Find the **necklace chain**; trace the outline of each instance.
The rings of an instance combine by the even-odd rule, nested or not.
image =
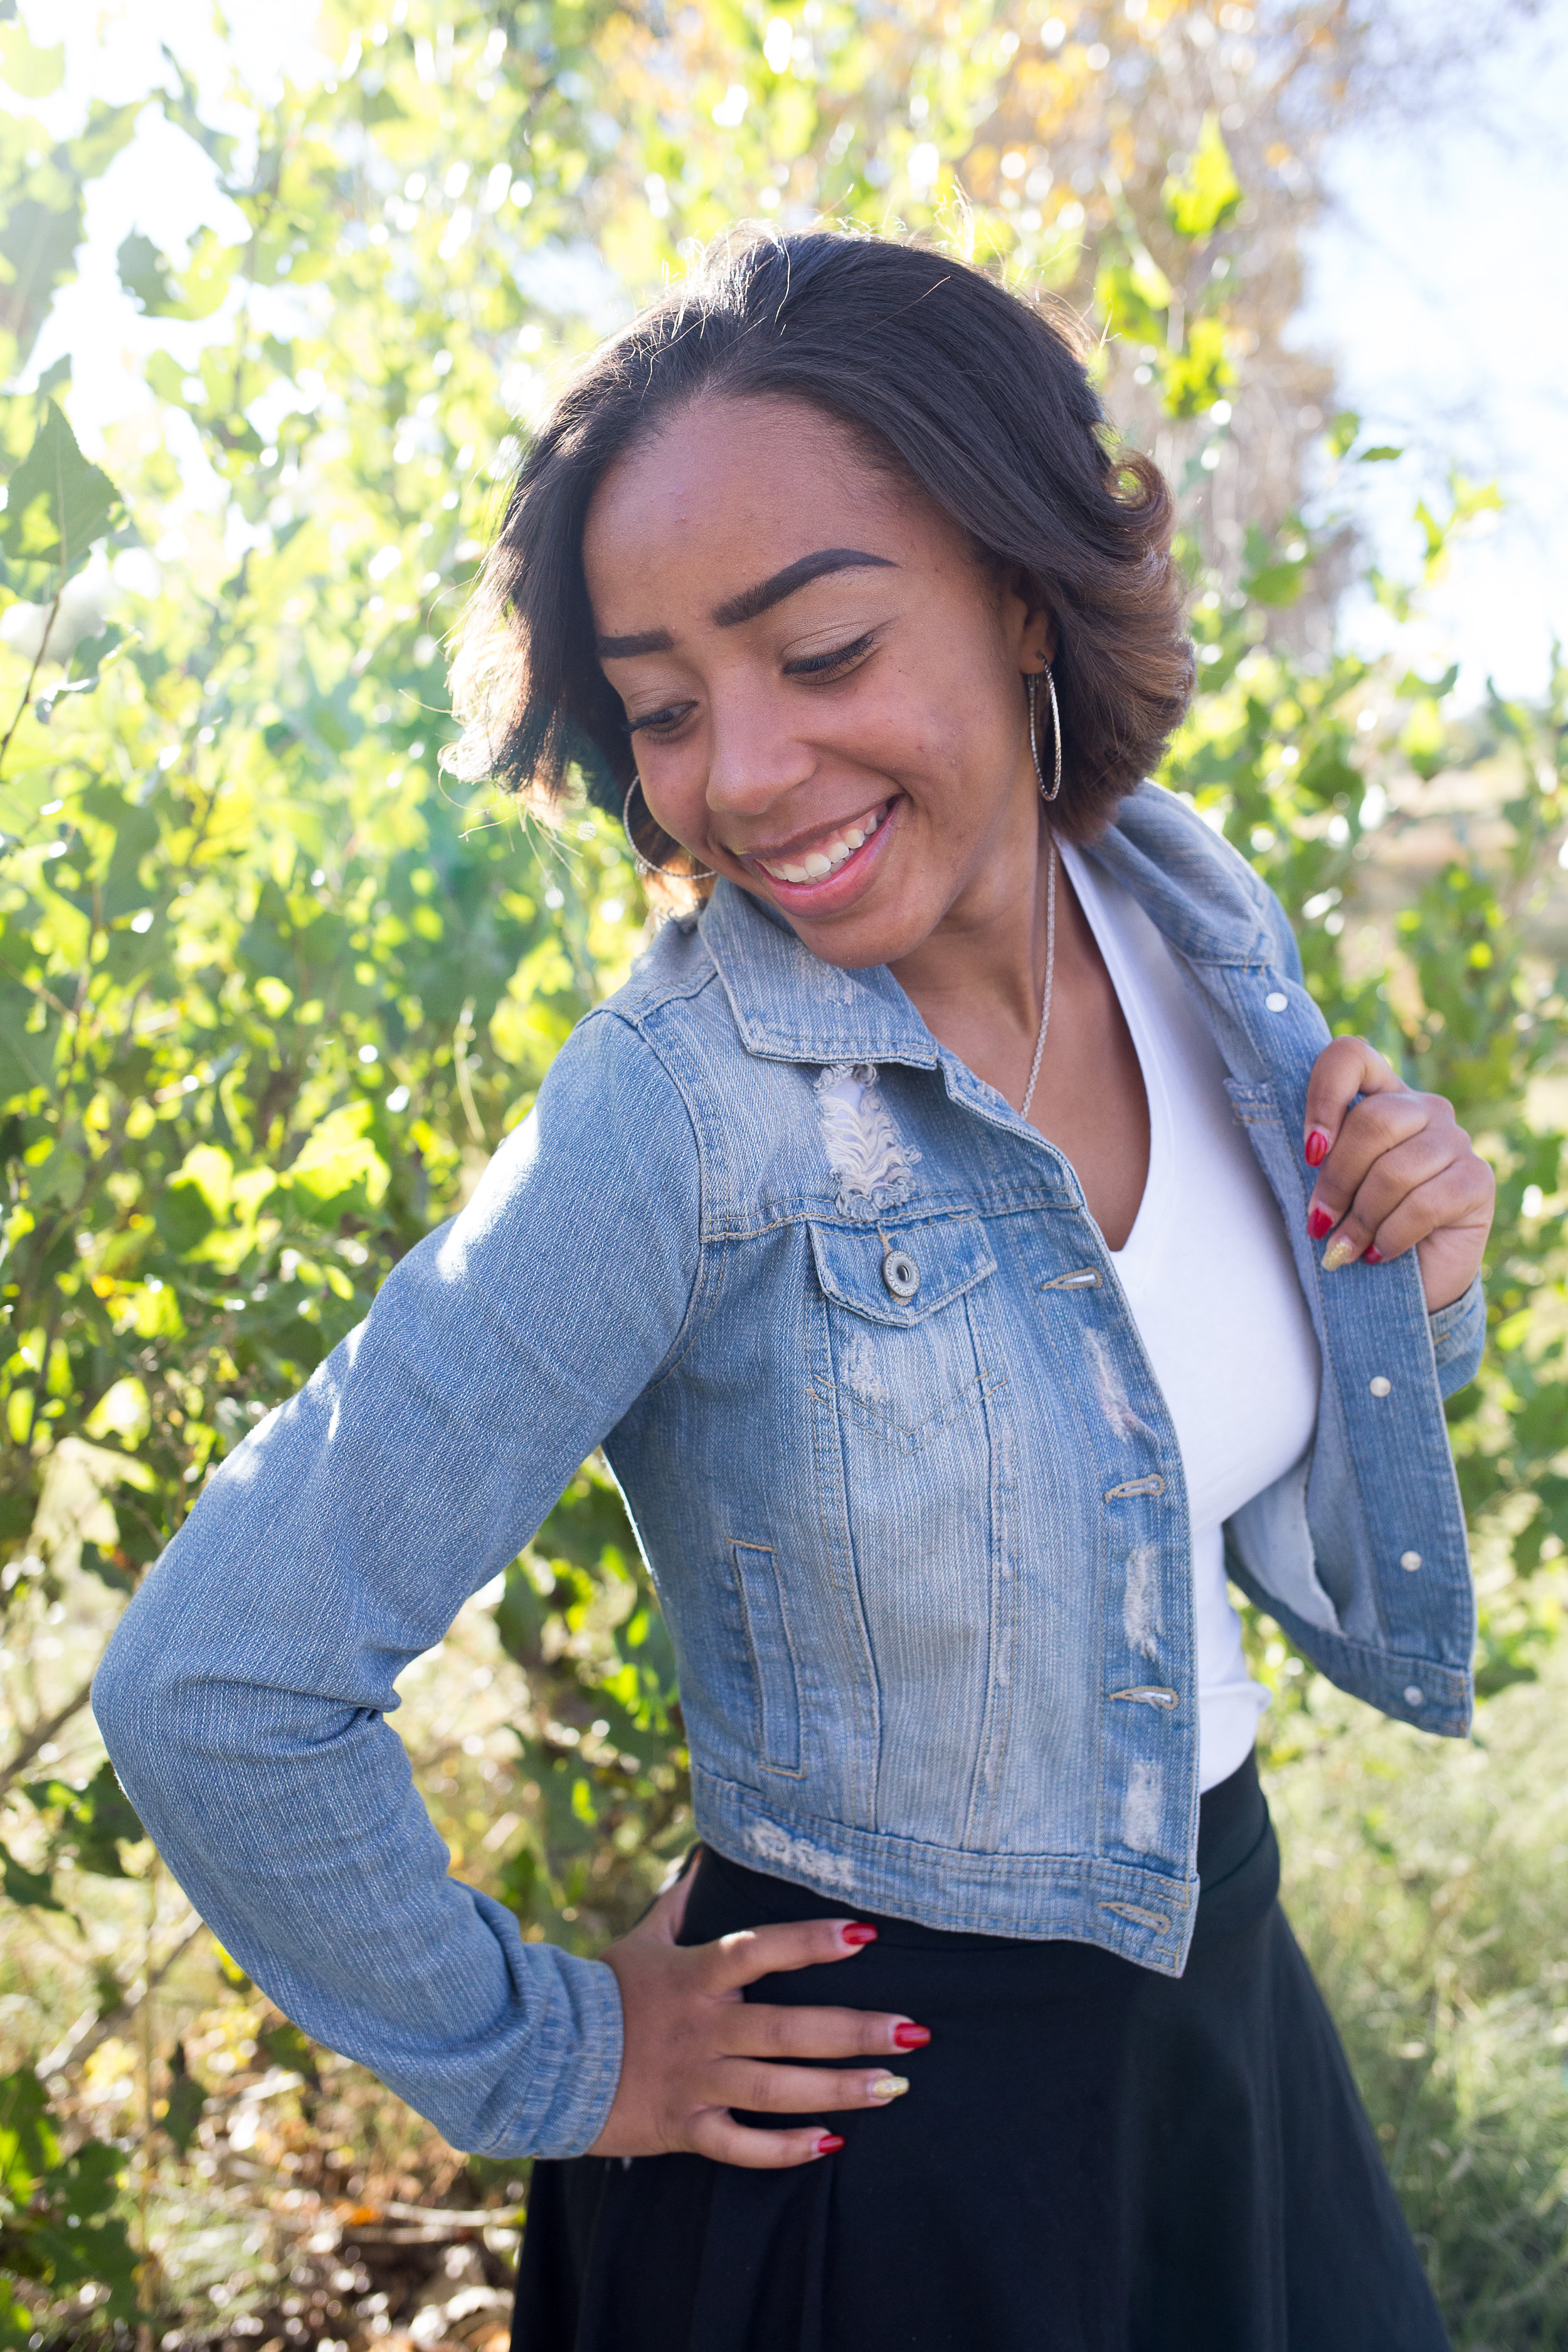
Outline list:
[[[1057,852],[1054,835],[1047,830],[1048,852],[1047,903],[1047,963],[1041,1018],[1026,1093],[1019,1114],[1027,1120],[1037,1084],[1050,1018],[1054,973],[1056,911]]]

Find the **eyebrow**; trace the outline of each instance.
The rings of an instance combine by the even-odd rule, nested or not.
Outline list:
[[[711,614],[714,624],[722,628],[733,627],[758,617],[816,579],[841,571],[858,568],[898,568],[892,560],[870,552],[846,548],[827,548],[805,555],[763,582],[718,605]],[[674,641],[668,630],[658,629],[628,635],[597,638],[595,650],[601,659],[627,658],[645,654],[671,651]]]

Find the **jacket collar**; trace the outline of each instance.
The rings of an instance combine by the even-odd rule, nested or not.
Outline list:
[[[779,913],[721,877],[699,920],[701,936],[718,971],[747,1051],[762,1058],[821,1065],[901,1064],[924,1069],[939,1066],[942,1050],[887,967],[847,970],[824,962],[806,949]],[[1244,860],[1169,792],[1146,782],[1121,803],[1115,824],[1087,852],[1136,897],[1173,949],[1194,961],[1258,966],[1276,960],[1265,917],[1266,895]]]

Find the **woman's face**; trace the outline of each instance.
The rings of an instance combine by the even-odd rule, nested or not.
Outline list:
[[[815,954],[850,968],[899,961],[945,923],[986,920],[1001,896],[1033,884],[1039,804],[1027,737],[1024,673],[1038,669],[1051,644],[1049,620],[977,564],[963,535],[925,496],[868,463],[844,427],[804,403],[710,399],[677,416],[608,469],[591,503],[583,541],[585,572],[604,670],[625,707],[644,795],[656,820],[698,860],[776,906]]]

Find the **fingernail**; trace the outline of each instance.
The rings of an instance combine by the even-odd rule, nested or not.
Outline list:
[[[1359,1254],[1357,1246],[1352,1238],[1342,1234],[1333,1240],[1325,1250],[1321,1263],[1324,1272],[1334,1271],[1353,1261]]]
[[[879,2101],[889,2102],[905,2094],[910,2087],[908,2079],[886,2074],[869,2085],[870,2095]]]
[[[912,2050],[926,2046],[931,2039],[929,2030],[910,2021],[896,2026],[892,2037],[895,2046],[900,2050]]]
[[[1329,1150],[1331,1139],[1327,1132],[1315,1127],[1308,1132],[1305,1143],[1304,1151],[1307,1163],[1314,1169],[1321,1164]]]
[[[843,2137],[836,2134],[826,2134],[819,2138],[815,2152],[818,2158],[841,2150],[845,2144]]]
[[[1315,1240],[1323,1238],[1331,1229],[1334,1223],[1333,1215],[1320,1206],[1314,1206],[1309,1213],[1307,1223],[1310,1235]]]
[[[1373,1244],[1368,1245],[1363,1255],[1363,1263],[1376,1264],[1384,1262],[1384,1255]]]
[[[841,1940],[852,1947],[863,1947],[876,1940],[878,1933],[876,1927],[864,1923],[850,1923],[841,1930]]]

